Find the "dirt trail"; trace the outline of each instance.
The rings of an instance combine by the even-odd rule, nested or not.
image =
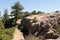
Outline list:
[[[12,40],[24,40],[23,33],[19,32],[21,31],[17,29],[19,28],[15,28],[15,31],[14,36]]]

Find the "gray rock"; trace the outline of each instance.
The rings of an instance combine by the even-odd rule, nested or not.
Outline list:
[[[28,34],[31,33],[31,34],[36,36],[37,37],[41,37],[42,36],[46,39],[57,39],[59,37],[59,33],[55,30],[55,26],[58,25],[60,25],[60,14],[56,13],[58,14],[55,13],[55,14],[50,15],[52,14],[47,14],[39,15],[41,14],[37,15],[33,15],[26,17],[23,19],[22,18],[21,25],[23,26],[28,30]],[[37,23],[33,22],[33,20],[35,16],[38,21],[36,22]]]

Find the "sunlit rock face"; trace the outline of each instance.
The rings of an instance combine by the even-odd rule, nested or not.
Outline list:
[[[21,25],[24,27],[25,31],[24,29],[24,34],[28,35],[31,34],[35,36],[40,38],[51,39],[57,39],[59,37],[59,33],[55,30],[55,27],[58,25],[60,25],[60,13],[52,13],[50,14],[45,14],[33,15],[26,17],[21,20]],[[35,17],[36,17],[35,21],[36,20],[38,21],[34,22],[33,21]]]

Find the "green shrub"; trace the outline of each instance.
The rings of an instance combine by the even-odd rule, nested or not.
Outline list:
[[[39,22],[38,21],[36,17],[35,18],[34,16],[33,23]]]
[[[3,33],[4,27],[3,23],[0,19],[0,39],[2,34]]]
[[[14,31],[16,29],[13,27],[6,29],[3,30],[1,35],[0,38],[2,40],[12,40]]]
[[[4,26],[6,28],[14,27],[16,25],[13,25],[13,20],[14,22],[13,18],[11,19],[7,19],[9,20],[5,21]]]
[[[59,33],[60,35],[60,27],[58,25],[56,28],[57,33],[58,31]]]
[[[13,35],[11,34],[13,34],[15,30],[14,27],[10,27],[12,28],[5,29],[5,34]]]
[[[2,40],[2,34],[4,33],[3,29],[4,31],[4,26],[2,21],[0,19],[0,40]]]
[[[16,28],[12,27],[6,29],[5,30],[4,25],[0,19],[0,40],[12,40],[14,31],[15,29]]]
[[[11,27],[6,29],[2,21],[0,19],[0,40],[12,40],[14,31],[15,31],[15,27],[13,27],[9,26]],[[9,27],[8,25],[7,27]]]
[[[0,29],[4,29],[4,26],[2,21],[0,19]]]

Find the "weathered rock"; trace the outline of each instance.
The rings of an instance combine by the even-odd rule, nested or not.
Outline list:
[[[21,25],[24,26],[25,30],[29,30],[25,32],[29,34],[30,32],[31,34],[37,36],[35,37],[39,37],[43,36],[44,38],[51,39],[55,39],[59,37],[59,35],[55,29],[56,24],[57,25],[60,25],[60,14],[58,13],[54,13],[56,14],[43,14],[39,15],[41,14],[37,15],[33,15],[23,18],[21,22]],[[36,22],[33,22],[34,17],[37,17],[35,18],[39,21]]]

